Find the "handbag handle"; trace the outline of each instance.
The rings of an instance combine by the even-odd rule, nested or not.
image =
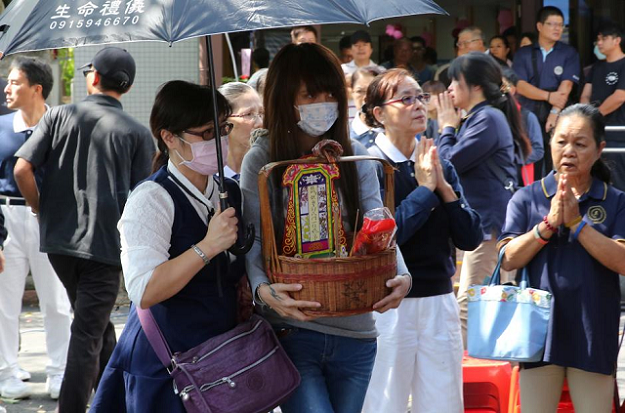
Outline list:
[[[493,273],[490,279],[489,285],[500,285],[500,275],[501,267],[507,244],[501,248],[499,252],[498,261]],[[529,278],[528,274],[527,267],[525,267],[521,270],[522,274],[521,282],[519,286],[522,290],[529,286]]]

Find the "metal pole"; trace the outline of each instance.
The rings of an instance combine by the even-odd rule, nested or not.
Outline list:
[[[221,212],[228,208],[228,194],[226,190],[224,172],[224,167],[223,162],[219,118],[216,89],[216,83],[211,35],[207,35],[205,39],[207,51],[209,75],[212,96],[213,104],[213,117],[215,133],[217,155],[219,179],[219,195]]]

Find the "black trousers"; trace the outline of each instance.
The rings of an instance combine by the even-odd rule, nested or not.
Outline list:
[[[97,385],[116,344],[116,337],[114,327],[110,320],[110,315],[116,300],[120,284],[121,268],[107,264],[65,255],[48,254],[51,263],[67,291],[71,305],[74,311],[74,319],[72,323],[67,363],[60,394],[58,407],[60,413],[85,413],[90,396]]]

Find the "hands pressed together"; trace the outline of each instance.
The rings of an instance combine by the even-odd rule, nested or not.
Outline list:
[[[573,192],[570,185],[566,174],[560,174],[558,181],[558,188],[556,193],[551,202],[551,207],[547,218],[550,225],[555,228],[561,225],[566,225],[576,220],[580,215],[578,201]]]
[[[432,139],[422,137],[418,144],[417,154],[414,167],[415,173],[415,178],[420,186],[425,187],[441,196],[444,202],[449,202],[457,199],[452,187],[445,179],[441,161],[437,149]]]

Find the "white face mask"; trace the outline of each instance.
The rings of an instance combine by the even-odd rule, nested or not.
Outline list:
[[[334,124],[338,117],[338,102],[323,102],[296,106],[300,114],[300,120],[297,125],[302,131],[311,136],[316,137],[320,136],[327,132]]]
[[[595,45],[594,49],[594,53],[596,57],[600,60],[606,60],[606,56],[602,53],[600,51],[598,45]]]

